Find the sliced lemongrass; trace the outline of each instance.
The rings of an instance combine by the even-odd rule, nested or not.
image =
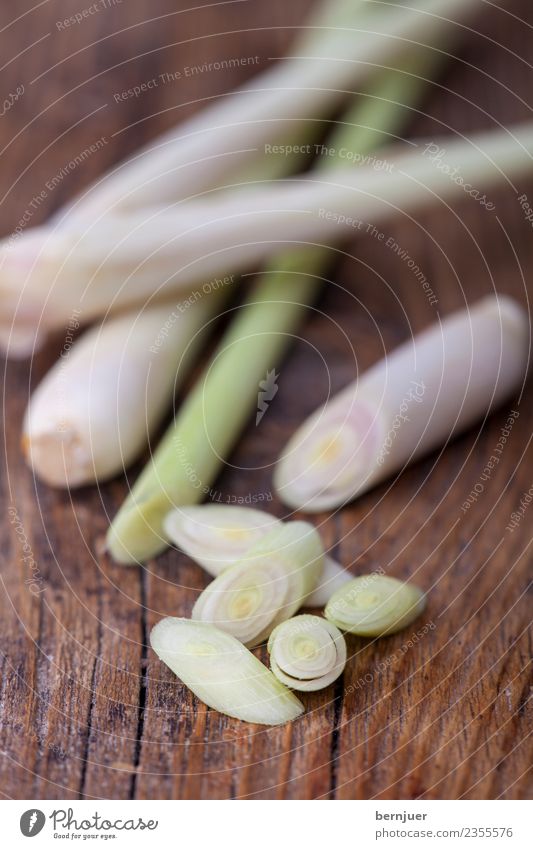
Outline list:
[[[309,418],[290,439],[275,470],[274,483],[281,499],[291,506],[314,512],[339,506],[403,469],[408,463],[441,446],[485,416],[517,390],[525,378],[529,360],[529,324],[526,312],[511,298],[488,296],[467,309],[454,313],[402,345],[376,364]]]
[[[275,626],[295,613],[318,582],[323,568],[323,548],[317,531],[306,522],[291,522],[272,529],[248,551],[241,561],[228,568],[207,586],[199,597],[193,609],[192,618],[210,623],[231,634],[248,646],[257,645],[269,635]]]
[[[152,629],[150,637],[151,646],[157,655],[200,700],[210,707],[222,713],[244,721],[269,725],[283,724],[297,718],[304,710],[303,705],[258,659],[235,638],[206,623],[177,618],[167,618],[162,620]]]
[[[242,558],[250,548],[269,531],[281,525],[281,521],[263,511],[245,507],[216,504],[179,507],[170,512],[164,520],[163,527],[168,539],[214,577]],[[353,577],[327,554],[324,558],[323,571],[318,585],[305,600],[304,605],[312,607],[323,607],[336,589]]]
[[[99,222],[80,230],[74,225],[45,236],[36,274],[30,274],[25,283],[25,296],[41,309],[44,326],[65,325],[75,305],[80,308],[86,321],[112,309],[130,307],[156,295],[170,297],[220,274],[221,268],[237,272],[265,260],[285,246],[313,242],[335,243],[347,239],[353,232],[353,221],[377,224],[399,211],[410,214],[429,205],[463,196],[465,183],[478,186],[486,192],[496,183],[517,178],[533,170],[533,123],[507,129],[484,132],[465,140],[441,140],[437,143],[446,149],[445,168],[436,166],[423,148],[389,158],[389,170],[376,171],[370,167],[340,168],[321,175],[311,174],[262,186],[253,191],[221,193],[208,202],[191,202],[173,207],[151,208]],[[0,287],[7,311],[16,309],[28,256],[21,256],[21,245],[4,248]],[[460,172],[460,180],[449,178],[454,171]]]
[[[424,609],[426,601],[424,593],[415,585],[376,573],[372,573],[354,579],[341,588],[330,598],[325,610],[325,617],[339,628],[350,633],[366,637],[376,637],[392,634],[404,628],[417,618]]]
[[[323,618],[307,614],[302,614],[279,624],[272,632],[268,641],[271,669],[276,678],[290,688],[307,692],[319,690],[328,686],[342,674],[346,663],[347,650],[344,637],[334,624]]]
[[[344,98],[346,90],[354,90],[370,76],[375,68],[387,63],[417,43],[439,44],[445,34],[451,37],[458,28],[453,18],[460,23],[482,6],[480,0],[414,0],[412,7],[370,4],[361,0],[337,0],[325,3],[293,45],[290,58],[279,62],[232,93],[218,99],[188,121],[172,129],[105,176],[77,203],[63,211],[63,218],[78,215],[86,221],[112,208],[126,208],[194,195],[206,187],[226,183],[228,173],[241,166],[246,157],[251,158],[259,146],[281,140],[304,120],[332,112]]]
[[[53,486],[74,487],[109,478],[129,465],[142,451],[167,410],[173,391],[184,379],[202,342],[229,289],[231,285],[202,298],[190,308],[180,312],[174,303],[147,308],[133,320],[131,315],[115,317],[88,331],[68,349],[64,350],[58,362],[46,375],[32,395],[24,418],[22,442],[26,457],[37,475]]]
[[[324,607],[327,602],[333,593],[352,579],[352,574],[327,554],[324,558],[324,564],[322,574],[316,587],[306,598],[304,604],[308,607]]]

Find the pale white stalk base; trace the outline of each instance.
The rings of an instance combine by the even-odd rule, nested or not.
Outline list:
[[[525,377],[529,354],[529,321],[523,309],[508,297],[491,297],[483,299],[468,309],[453,314],[401,346],[371,368],[314,414],[299,428],[287,445],[274,473],[274,484],[281,499],[290,506],[312,512],[334,508],[352,499],[400,471],[409,463],[439,447],[485,416],[517,390]]]
[[[107,479],[128,466],[142,451],[167,410],[174,390],[185,377],[212,318],[218,311],[222,303],[219,293],[209,293],[183,313],[175,312],[175,303],[147,308],[134,319],[129,315],[112,318],[87,332],[62,354],[55,366],[48,372],[31,397],[24,420],[22,442],[27,460],[38,476],[50,485],[62,487],[75,487]]]
[[[267,725],[283,724],[296,718],[303,713],[303,705],[258,659],[235,638],[208,624],[185,619],[167,618],[159,622],[153,629],[150,636],[151,646],[157,655],[200,700],[213,709],[240,720]]]

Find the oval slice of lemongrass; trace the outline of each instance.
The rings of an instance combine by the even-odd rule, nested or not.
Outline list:
[[[516,391],[526,375],[529,352],[529,323],[525,311],[509,297],[485,297],[470,308],[454,313],[402,345],[367,371],[308,419],[291,438],[275,470],[274,483],[280,497],[287,505],[312,512],[326,510],[343,504],[401,470],[405,465],[442,445],[481,418]]]
[[[303,522],[292,522],[271,530],[237,563],[225,570],[201,593],[193,609],[192,619],[210,623],[231,634],[250,647],[262,642],[279,622],[291,617],[318,583],[323,566],[323,548],[318,533],[310,524]]]
[[[237,639],[209,624],[180,618],[167,618],[162,620],[152,629],[150,640],[152,647],[158,656],[198,698],[210,707],[232,717],[249,722],[271,725],[283,724],[298,717],[305,710],[299,700],[247,649]]]
[[[281,520],[261,510],[233,505],[207,504],[176,508],[168,514],[164,522],[164,530],[169,539],[211,575],[216,577],[239,560],[268,532],[281,526]],[[351,579],[352,575],[346,571],[332,558],[325,554],[323,569],[318,585],[305,600],[304,605],[311,607],[323,607],[338,588]]]
[[[239,506],[212,504],[179,507],[171,511],[164,520],[164,530],[170,540],[215,578],[229,566],[240,560],[243,555],[268,532],[280,526],[280,520],[263,511]]]
[[[345,585],[332,596],[326,606],[325,615],[328,620],[344,631],[364,637],[378,637],[395,633],[413,622],[423,610],[426,602],[425,595],[416,585],[376,573],[363,576],[359,576]]]
[[[336,626],[324,618],[307,614],[303,614],[292,618],[278,625],[271,634],[268,643],[268,647],[272,672],[282,683],[294,689],[309,692],[325,688],[341,675],[345,667],[347,652],[345,639]]]

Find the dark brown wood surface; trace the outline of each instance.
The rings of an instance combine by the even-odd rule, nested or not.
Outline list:
[[[531,593],[531,511],[512,533],[505,527],[533,482],[531,437],[532,385],[486,423],[336,515],[316,517],[335,556],[357,574],[379,566],[399,577],[414,575],[430,596],[426,614],[405,633],[375,642],[349,639],[350,659],[343,677],[326,691],[303,697],[308,712],[296,723],[275,730],[245,725],[204,708],[157,660],[146,644],[150,627],[163,615],[188,615],[206,576],[185,557],[172,550],[142,568],[121,568],[98,554],[107,524],[127,490],[123,480],[73,493],[55,492],[35,481],[19,451],[21,419],[29,393],[59,353],[60,339],[29,363],[6,362],[2,367],[5,434],[0,478],[1,650],[0,791],[5,798],[213,798],[346,799],[369,798],[524,798],[531,790]],[[309,0],[227,3],[113,2],[66,29],[58,24],[85,4],[59,0],[42,4],[2,0],[0,27],[2,99],[23,85],[24,93],[0,119],[1,232],[8,235],[29,208],[36,224],[118,159],[284,53]],[[497,214],[466,198],[446,208],[442,203],[411,221],[400,217],[382,227],[424,271],[439,302],[431,306],[406,262],[368,235],[360,235],[339,260],[333,281],[280,371],[278,394],[259,428],[248,427],[216,487],[223,496],[271,492],[271,464],[296,425],[324,398],[328,373],[336,390],[354,374],[352,343],[361,370],[417,329],[493,289],[514,295],[526,306],[533,290],[533,234],[511,186],[490,192]],[[488,6],[409,126],[413,137],[468,131],[531,118],[533,9],[529,0],[508,0],[508,13]],[[195,74],[120,103],[112,95],[157,75],[234,56],[259,56],[258,65]],[[519,411],[499,462],[476,502],[465,513],[461,506],[481,477],[511,410]],[[107,142],[38,203],[31,201],[75,155],[102,136]],[[533,200],[533,177],[519,185]],[[282,507],[274,498],[268,507],[282,516]],[[426,633],[405,645],[424,625]]]

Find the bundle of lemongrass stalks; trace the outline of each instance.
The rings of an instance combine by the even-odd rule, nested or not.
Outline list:
[[[299,715],[303,707],[289,689],[313,690],[331,683],[343,672],[347,650],[341,630],[369,636],[393,633],[420,613],[425,600],[418,589],[378,575],[352,579],[326,553],[315,529],[306,523],[283,523],[264,513],[197,505],[209,491],[255,408],[259,383],[279,362],[324,283],[335,248],[351,237],[350,220],[378,223],[400,211],[411,215],[429,205],[462,197],[466,183],[483,189],[532,170],[533,124],[439,143],[446,155],[436,168],[423,145],[403,151],[398,141],[411,115],[484,0],[412,0],[411,4],[365,0],[325,0],[294,43],[290,57],[165,135],[108,174],[46,224],[0,245],[0,341],[10,356],[28,356],[74,315],[89,328],[42,381],[29,402],[23,428],[23,448],[36,475],[54,486],[71,487],[107,480],[142,455],[221,312],[235,313],[212,358],[189,393],[108,531],[107,546],[114,560],[141,563],[174,542],[215,578],[197,601],[190,620],[168,618],[155,627],[151,642],[158,655],[209,705],[241,719],[278,724]],[[519,386],[527,366],[527,323],[519,306],[495,297],[447,320],[397,351],[310,418],[293,437],[277,466],[274,482],[282,501],[310,512],[341,505],[481,418]],[[303,152],[322,139],[322,126],[336,117],[344,109],[326,143],[328,151],[306,174]],[[239,307],[231,304],[240,271],[261,271]],[[391,433],[391,423],[409,390],[412,403],[408,426]],[[270,673],[248,650],[268,639]],[[369,160],[379,148],[386,150],[387,169],[346,163]],[[325,618],[294,615],[301,606],[325,606]]]

